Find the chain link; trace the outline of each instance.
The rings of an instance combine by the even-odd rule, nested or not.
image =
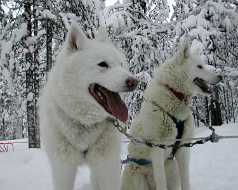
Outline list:
[[[128,133],[127,132],[127,127],[120,124],[118,120],[110,117],[108,120],[113,123],[114,127],[128,139],[129,140],[123,142],[130,142],[138,144],[142,144],[148,147],[152,148],[157,147],[157,148],[166,149],[175,147],[175,140],[176,141],[194,141],[192,142],[188,142],[180,144],[178,148],[186,147],[190,148],[196,145],[200,145],[204,144],[208,142],[215,143],[219,142],[222,139],[237,139],[238,137],[238,136],[221,136],[217,134],[216,133],[214,128],[205,123],[203,119],[200,118],[200,116],[198,116],[199,120],[204,123],[205,126],[212,131],[211,135],[205,137],[191,138],[171,139],[165,140],[168,142],[174,142],[173,144],[159,144],[152,141],[151,140],[143,139],[134,136]]]
[[[205,122],[205,120],[201,118],[199,114],[197,113],[191,108],[193,112],[197,117],[204,125],[206,127],[212,132],[211,135],[204,137],[191,138],[171,139],[167,139],[166,141],[171,143],[172,142],[174,143],[172,144],[159,144],[147,139],[142,139],[138,137],[136,137],[128,133],[127,132],[127,128],[126,126],[122,126],[117,119],[110,117],[109,116],[108,120],[113,123],[114,127],[128,139],[128,140],[123,142],[130,142],[138,144],[142,144],[146,146],[151,148],[155,147],[159,148],[164,149],[172,148],[176,146],[175,143],[177,141],[185,142],[186,141],[190,141],[188,142],[179,144],[178,148],[186,147],[190,148],[196,145],[200,145],[204,144],[208,142],[214,143],[218,143],[221,139],[238,139],[238,135],[236,136],[222,136],[218,135],[213,127]],[[156,102],[150,101],[144,99],[144,101],[147,101],[151,103],[151,104],[165,112]]]
[[[115,128],[121,133],[129,140],[125,142],[130,142],[138,144],[142,144],[151,148],[157,147],[158,148],[165,149],[172,148],[176,145],[174,143],[172,144],[159,144],[154,142],[150,140],[142,139],[134,136],[128,133],[127,132],[127,128],[120,125],[119,121],[113,118],[108,118],[108,120],[112,122]],[[192,147],[196,145],[199,145],[204,144],[208,142],[212,142],[213,143],[217,142],[221,139],[225,137],[221,136],[220,136],[215,133],[215,131],[213,131],[212,134],[206,137],[194,138],[189,138],[190,141],[195,140],[194,142],[189,142],[180,144],[179,147],[179,148],[186,147]],[[184,141],[189,140],[187,139],[175,139],[173,140],[166,140],[168,141]],[[233,136],[234,139],[237,136]],[[238,136],[237,137],[238,139]]]

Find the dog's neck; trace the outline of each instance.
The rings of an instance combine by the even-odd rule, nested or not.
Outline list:
[[[168,88],[168,92],[169,91],[178,99],[182,102],[185,102],[187,104],[189,102],[190,96],[187,95],[182,92],[178,91],[171,87],[167,84],[162,84],[167,90]]]
[[[69,125],[69,123],[75,126],[81,126],[86,128],[94,126],[95,125],[86,125],[79,121],[79,120],[72,118],[69,114],[68,115],[65,111],[61,106],[56,103],[54,105],[55,107],[57,116],[62,119],[62,120],[67,122]]]

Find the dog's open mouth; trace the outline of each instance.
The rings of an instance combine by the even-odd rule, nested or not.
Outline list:
[[[122,100],[119,94],[115,92],[113,92],[97,84],[90,84],[89,88],[89,92],[100,105],[110,114],[114,116],[123,122],[126,122],[128,118],[128,111],[127,107],[123,101]]]
[[[211,84],[210,84],[206,81],[202,79],[197,77],[197,79],[196,77],[193,81],[195,84],[196,85],[205,93],[211,94],[212,92]]]

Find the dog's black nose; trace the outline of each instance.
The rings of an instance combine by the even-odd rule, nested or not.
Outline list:
[[[127,86],[130,90],[134,90],[137,86],[139,81],[136,79],[131,77],[127,79],[126,82]]]
[[[219,75],[217,76],[219,80],[220,81],[224,80],[223,79],[222,75]]]

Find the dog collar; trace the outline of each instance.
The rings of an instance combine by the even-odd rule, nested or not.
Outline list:
[[[181,101],[185,101],[183,102],[187,103],[189,99],[189,96],[188,96],[183,93],[178,91],[171,87],[167,84],[161,84],[164,86],[175,96],[177,96],[175,97]]]

